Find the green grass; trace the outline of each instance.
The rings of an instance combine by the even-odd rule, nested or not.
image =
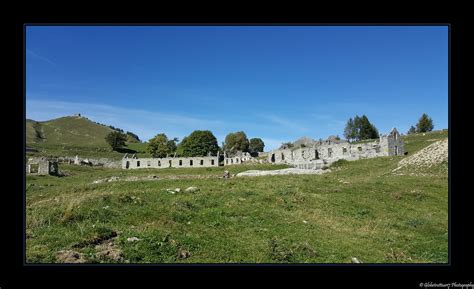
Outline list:
[[[448,187],[447,174],[440,169],[429,176],[396,176],[390,173],[404,156],[376,158],[350,162],[339,162],[330,173],[319,175],[272,176],[223,179],[217,178],[227,169],[233,174],[250,169],[279,169],[285,166],[263,165],[204,168],[123,170],[63,165],[60,169],[69,173],[67,177],[27,176],[26,207],[27,242],[26,246],[27,262],[55,263],[55,253],[60,250],[72,249],[83,253],[89,262],[112,262],[96,258],[94,246],[86,242],[112,231],[120,233],[114,242],[123,252],[125,262],[138,263],[350,263],[353,256],[365,263],[446,263],[448,259]],[[434,132],[424,136],[420,134],[407,136],[406,148],[410,154],[431,143],[431,139],[440,139],[447,136],[446,132]],[[115,182],[92,184],[94,180],[114,176],[147,176],[152,174],[160,176],[158,181]],[[184,188],[195,186],[201,190],[194,193],[169,193],[165,189]],[[190,251],[190,257],[182,259],[177,257],[181,250]],[[129,237],[141,238],[138,242],[126,242]],[[74,248],[80,242],[85,246]]]
[[[405,151],[407,151],[410,155],[417,151],[436,141],[447,138],[448,136],[448,130],[440,130],[424,133],[418,133],[407,135],[403,137],[405,147]]]

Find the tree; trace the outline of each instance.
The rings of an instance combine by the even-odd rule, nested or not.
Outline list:
[[[168,146],[170,150],[170,153],[172,153],[176,152],[177,148],[177,144],[179,141],[179,139],[175,137],[175,138],[172,139],[168,141]]]
[[[353,139],[358,140],[360,140],[360,131],[362,124],[362,123],[361,119],[357,114],[354,119],[353,137]]]
[[[346,125],[344,132],[345,137],[350,140],[359,140],[374,139],[380,137],[377,129],[374,125],[370,123],[369,119],[364,115],[360,118],[357,114],[354,119],[355,120],[350,119]]]
[[[264,150],[264,145],[265,147],[263,140],[260,138],[253,138],[249,140],[249,152],[252,154],[256,154],[259,152],[263,152]]]
[[[125,141],[127,140],[127,136],[124,134],[118,131],[115,131],[115,130],[111,132],[105,137],[106,142],[111,146],[112,150],[117,150],[117,149],[122,147],[125,146]]]
[[[209,152],[213,155],[216,155],[219,149],[217,140],[210,130],[195,130],[188,136],[184,138],[179,144],[177,148],[177,153],[181,156],[186,157],[203,156],[207,156]]]
[[[226,136],[225,141],[224,150],[232,152],[240,151],[244,152],[248,152],[249,150],[249,139],[248,141],[246,134],[242,131],[238,131],[240,132],[230,133]]]
[[[161,134],[158,134],[153,138],[149,140],[147,148],[148,152],[154,157],[161,158],[166,157],[167,154],[169,154],[173,153],[176,149],[176,145],[174,141],[177,139],[169,140],[168,140],[167,136],[163,133],[159,133]]]
[[[425,113],[423,113],[423,114],[420,118],[416,126],[416,131],[419,132],[427,132],[432,131],[434,127],[432,119]]]
[[[414,126],[411,126],[407,133],[407,134],[411,134],[416,133],[416,130]]]
[[[351,140],[355,139],[356,135],[356,128],[354,122],[354,121],[351,117],[348,121],[344,130],[344,136],[347,140],[351,141]]]

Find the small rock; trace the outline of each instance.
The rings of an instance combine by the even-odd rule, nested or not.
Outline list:
[[[109,178],[108,181],[109,182],[118,181],[119,179],[119,177],[115,176],[113,176]]]
[[[307,224],[308,222],[309,221],[303,220],[303,223]]]
[[[357,259],[358,258],[352,257],[351,259],[352,263],[363,263]]]
[[[190,188],[189,186],[186,190],[185,188],[185,192],[193,193],[199,191],[199,188],[192,186]]]
[[[108,206],[104,206],[106,207],[103,207],[103,209],[107,209],[111,207]]]
[[[224,171],[223,179],[224,178],[229,178],[230,176],[229,171],[225,170],[227,171]]]
[[[140,239],[136,237],[131,237],[126,239],[128,240],[126,241],[131,242],[140,241]]]
[[[180,188],[176,188],[174,191],[178,193],[182,190]]]
[[[178,253],[178,258],[181,259],[185,259],[187,258],[191,256],[189,255],[191,255],[189,251],[182,249],[180,249]]]

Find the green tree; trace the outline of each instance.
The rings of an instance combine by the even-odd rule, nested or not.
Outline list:
[[[264,145],[265,147],[263,140],[260,138],[253,138],[249,140],[249,152],[253,154],[255,154],[259,152],[263,152],[264,150]]]
[[[249,150],[249,139],[248,141],[246,134],[242,131],[238,131],[240,132],[230,133],[228,134],[225,139],[224,150],[231,152],[241,151],[246,152],[250,151]]]
[[[147,147],[147,151],[154,157],[161,158],[166,157],[167,154],[169,154],[173,153],[176,149],[175,139],[171,140],[168,140],[168,137],[163,133],[161,133],[156,135],[156,136],[149,140]]]
[[[358,130],[359,135],[358,136],[358,140],[374,139],[379,137],[379,135],[378,131],[374,125],[370,123],[369,118],[368,120],[367,116],[364,115],[360,118]]]
[[[124,134],[118,131],[115,130],[111,132],[105,137],[105,140],[113,150],[117,150],[117,149],[122,147],[125,146],[125,141],[127,140],[127,136]]]
[[[416,128],[413,126],[411,126],[407,133],[407,134],[411,134],[416,133]]]
[[[416,131],[419,132],[427,132],[432,131],[434,127],[432,119],[425,113],[423,113],[423,114],[420,118],[416,126]]]
[[[356,129],[354,121],[351,117],[348,121],[344,130],[344,136],[347,140],[351,141],[351,140],[355,139],[356,135]]]
[[[210,130],[195,130],[188,136],[184,138],[179,144],[177,148],[177,153],[181,156],[187,157],[202,156],[207,156],[209,152],[213,155],[216,155],[219,149],[217,140]]]
[[[356,115],[353,122],[354,125],[353,130],[353,139],[358,140],[360,140],[360,132],[362,124],[361,118],[357,115]]]
[[[179,139],[175,137],[175,138],[172,139],[168,141],[168,146],[170,150],[170,153],[172,153],[176,152],[177,148],[177,144],[179,141]]]

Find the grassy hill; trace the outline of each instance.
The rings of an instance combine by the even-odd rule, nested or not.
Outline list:
[[[31,120],[27,120],[26,125],[27,134],[26,135],[26,144],[41,143],[52,145],[65,145],[88,146],[105,146],[107,145],[104,139],[105,136],[113,130],[110,128],[93,122],[84,117],[70,116],[63,117],[43,122],[38,122]],[[40,140],[36,135],[40,134],[44,137]]]
[[[105,141],[105,136],[113,130],[107,126],[96,123],[84,117],[72,116],[68,116],[42,122],[31,120],[26,120],[26,146],[38,149],[40,153],[29,153],[29,155],[69,156],[80,155],[80,157],[99,158],[103,157],[114,159],[120,159],[125,152],[136,152],[132,149],[125,149],[120,152],[112,151]],[[129,143],[138,150],[144,150],[144,145],[129,138]]]
[[[220,263],[224,262],[251,263],[350,263],[353,256],[365,263],[446,263],[448,259],[448,176],[446,170],[433,167],[430,174],[395,175],[391,172],[401,161],[435,141],[447,138],[447,130],[429,133],[405,136],[407,156],[382,157],[349,162],[339,162],[331,168],[331,172],[321,175],[296,175],[222,179],[218,178],[227,169],[232,174],[251,169],[278,169],[282,166],[268,165],[246,165],[212,168],[202,168],[125,170],[63,165],[60,169],[69,175],[65,177],[41,176],[27,176],[26,195],[26,262],[57,263],[57,251],[72,250],[80,253],[86,263]],[[94,180],[119,176],[119,181],[94,184]],[[155,174],[158,179],[129,181],[125,179],[144,177]],[[199,192],[187,193],[182,190],[191,186],[199,187]],[[172,195],[166,190],[180,188],[181,192]],[[133,237],[139,238],[134,242],[127,239]],[[109,259],[118,255],[122,257],[115,259]]]

